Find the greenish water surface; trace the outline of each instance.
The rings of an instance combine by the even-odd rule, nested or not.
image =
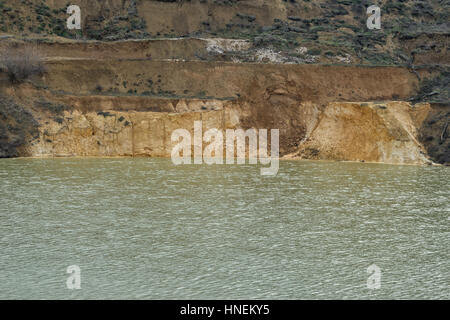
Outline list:
[[[0,160],[0,299],[319,299],[450,299],[450,267],[450,167],[397,166],[355,163],[282,161],[277,177],[261,176],[258,166],[196,165],[174,166],[169,159],[8,159]],[[70,290],[66,288],[67,266],[76,265],[81,268],[81,290]],[[381,269],[381,288],[373,291],[367,287],[367,268],[373,263]]]

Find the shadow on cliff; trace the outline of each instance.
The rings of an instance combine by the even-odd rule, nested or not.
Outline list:
[[[39,137],[39,133],[38,128],[39,124],[33,116],[30,111],[17,104],[11,99],[3,95],[0,95],[0,158],[7,158],[27,155],[26,149],[26,145]]]
[[[428,154],[434,162],[442,164],[450,165],[450,106],[449,104],[431,104],[432,111],[430,112],[419,130],[419,139],[426,149]]]

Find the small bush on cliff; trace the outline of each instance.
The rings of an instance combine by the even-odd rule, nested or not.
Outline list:
[[[10,46],[0,52],[0,65],[6,72],[11,83],[20,83],[35,75],[40,75],[46,72],[46,69],[44,64],[42,58],[34,47],[26,46],[21,48]]]

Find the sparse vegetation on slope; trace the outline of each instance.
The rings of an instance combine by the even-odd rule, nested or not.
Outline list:
[[[46,70],[44,63],[36,48],[28,46],[18,48],[13,46],[9,46],[0,52],[0,67],[4,69],[11,83],[20,83],[35,75],[42,75]]]
[[[124,39],[132,39],[188,37],[249,39],[257,48],[270,48],[282,54],[284,60],[296,63],[360,63],[378,65],[411,64],[415,54],[433,56],[445,53],[448,46],[450,3],[442,0],[420,1],[413,0],[391,1],[384,0],[376,2],[382,9],[382,30],[368,30],[366,26],[367,15],[366,8],[374,3],[368,0],[339,0],[335,1],[317,0],[274,1],[270,0],[242,0],[238,1],[198,0],[183,1],[161,0],[126,0],[96,1],[80,0],[78,3],[82,9],[83,30],[69,30],[65,27],[67,0],[46,1],[42,0],[0,0],[0,27],[3,32],[31,36],[48,37],[57,36],[75,39],[110,41]],[[430,39],[423,40],[421,35],[427,35],[437,39],[435,46],[426,46]],[[244,53],[237,58],[251,62],[251,56]],[[307,52],[298,55],[298,48],[308,48]],[[414,46],[408,45],[411,41],[415,42]],[[319,57],[311,60],[311,56]]]
[[[363,107],[372,101],[382,101],[376,108],[386,112],[387,101],[411,101],[410,114],[420,113],[414,104],[424,101],[443,109],[436,113],[430,111],[427,122],[421,122],[426,115],[418,118],[422,142],[433,161],[448,162],[448,136],[447,132],[449,96],[449,46],[448,1],[382,0],[377,2],[382,11],[382,30],[368,30],[366,8],[374,3],[368,0],[147,0],[76,0],[82,11],[82,30],[70,30],[66,28],[68,0],[0,0],[0,50],[10,44],[24,53],[3,54],[0,78],[0,92],[5,92],[34,114],[41,125],[47,125],[55,131],[45,135],[45,154],[53,154],[52,135],[58,133],[62,142],[71,138],[72,115],[81,122],[75,124],[91,142],[97,129],[84,130],[87,125],[82,115],[91,112],[101,123],[114,121],[114,111],[120,110],[131,129],[133,121],[126,112],[187,113],[218,111],[216,105],[229,101],[239,106],[236,117],[242,127],[280,128],[281,153],[286,154],[298,149],[328,103],[365,101],[356,108]],[[43,65],[38,55],[25,53],[36,44],[43,54],[48,70],[42,77]],[[307,149],[308,158],[323,155],[320,150]],[[3,121],[3,136],[13,137]],[[8,111],[6,118],[16,119],[16,115]],[[10,147],[5,154],[15,154]],[[151,148],[143,154],[153,154]]]

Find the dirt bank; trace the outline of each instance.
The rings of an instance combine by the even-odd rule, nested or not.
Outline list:
[[[182,128],[193,133],[194,121],[203,121],[204,131],[213,128],[221,130],[240,128],[267,128],[267,119],[252,116],[252,104],[248,101],[207,101],[183,99],[166,99],[165,105],[172,108],[167,111],[147,111],[139,104],[132,104],[137,97],[115,97],[113,103],[106,97],[83,97],[65,96],[59,98],[64,104],[43,100],[36,102],[29,113],[34,122],[25,122],[26,126],[35,130],[24,135],[22,154],[37,157],[90,156],[131,156],[170,157],[173,146],[171,135],[174,130]],[[347,160],[401,164],[425,164],[437,161],[445,163],[448,156],[447,132],[442,133],[443,121],[448,118],[448,107],[438,107],[425,103],[413,105],[409,103],[392,101],[381,103],[332,102],[323,105],[311,102],[293,104],[285,107],[285,112],[277,112],[277,124],[270,122],[270,128],[280,128],[281,156],[291,159]],[[210,110],[198,106],[209,102]],[[92,101],[96,107],[86,108]]]

